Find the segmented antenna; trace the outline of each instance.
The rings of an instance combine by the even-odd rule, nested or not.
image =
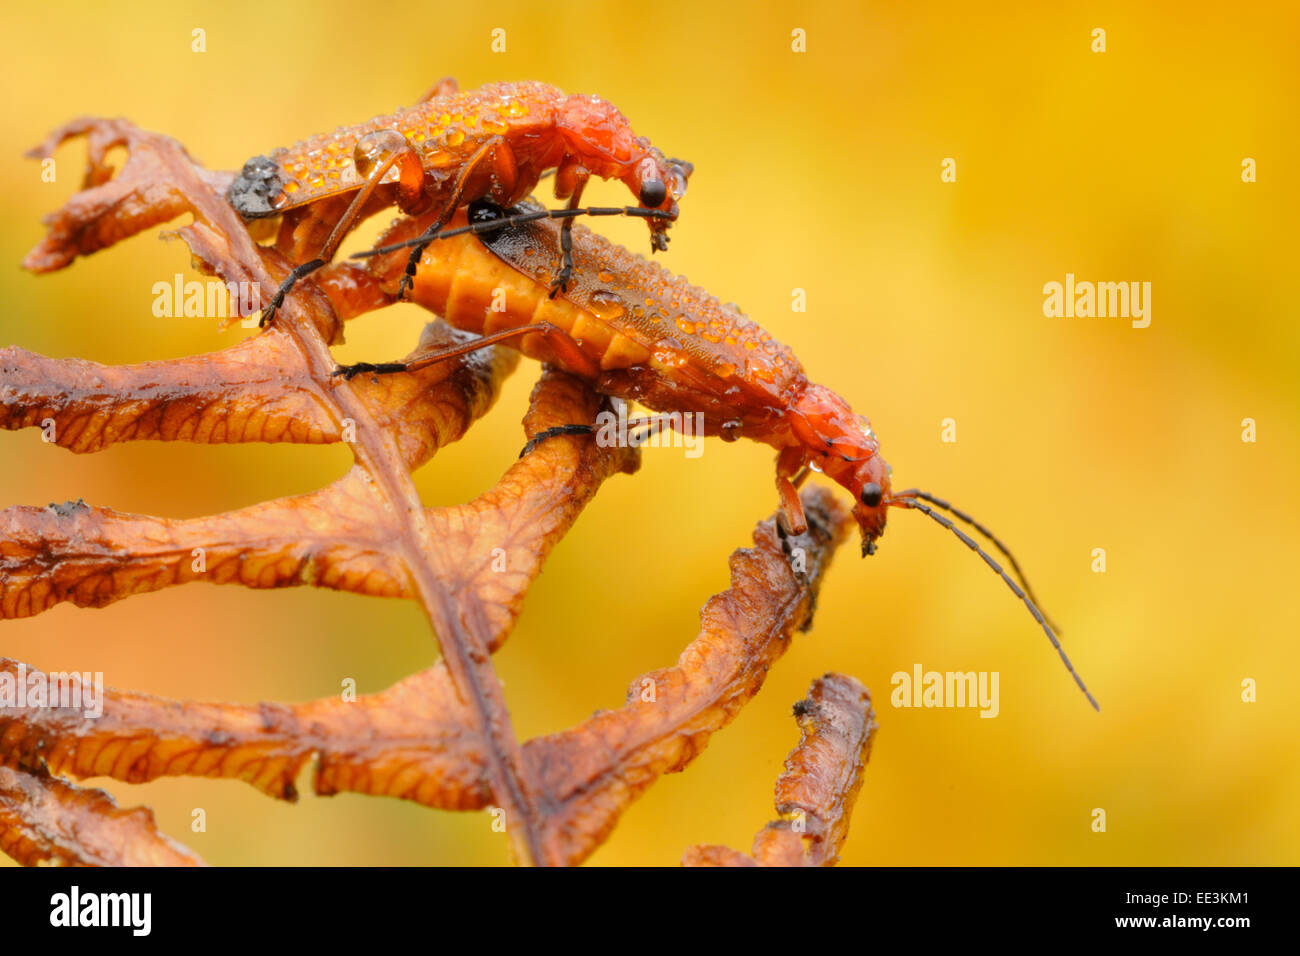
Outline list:
[[[1016,596],[1020,598],[1046,634],[1069,672],[1091,705],[1099,712],[1100,707],[1073,666],[1054,632],[1036,605],[1021,588],[991,556],[981,548],[977,542],[954,524],[952,520],[912,497],[892,496],[889,503],[905,508],[919,510],[949,530],[971,549],[981,556],[986,563],[1000,576]]]
[[[1041,607],[1041,603],[1035,594],[1017,560],[1007,547],[984,525],[969,515],[944,500],[918,489],[911,489],[894,494],[891,498],[919,498],[945,511],[974,528],[991,542],[1008,560],[1018,580],[1032,602]],[[1044,617],[1058,636],[1064,632],[1049,615],[1043,610]]]
[[[355,253],[349,258],[363,258],[386,254],[400,249],[466,234],[481,234],[494,232],[501,229],[545,219],[568,219],[583,216],[628,216],[649,219],[675,220],[677,215],[663,210],[627,206],[623,207],[586,207],[555,209],[534,208],[524,212],[490,218],[486,217],[466,225],[442,231],[430,238],[423,236]],[[490,209],[501,211],[499,207],[481,202],[473,205],[478,207],[479,214]]]

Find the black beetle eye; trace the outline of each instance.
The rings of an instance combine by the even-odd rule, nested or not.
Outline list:
[[[649,208],[657,208],[664,202],[667,196],[667,190],[663,180],[651,179],[643,182],[640,189],[640,201],[643,206]]]
[[[861,494],[861,501],[865,506],[873,508],[877,506],[881,503],[883,491],[880,485],[874,482],[869,482],[863,488]]]
[[[467,219],[472,224],[480,224],[489,223],[505,217],[506,211],[498,205],[487,199],[480,199],[469,204],[467,208]],[[486,229],[479,234],[485,243],[490,245],[501,233],[500,229]]]

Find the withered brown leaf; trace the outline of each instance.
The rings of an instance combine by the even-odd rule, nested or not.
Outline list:
[[[45,863],[79,866],[202,866],[202,861],[188,849],[182,847],[157,830],[152,811],[146,808],[121,809],[104,790],[80,788],[40,770],[18,769],[0,764],[0,849],[24,866]]]
[[[684,854],[683,866],[833,866],[847,836],[850,816],[859,791],[877,726],[868,691],[855,679],[833,673],[814,681],[807,698],[794,705],[802,739],[786,759],[785,771],[777,781],[775,803],[780,819],[768,824],[755,838],[751,857],[722,846],[694,846]]]

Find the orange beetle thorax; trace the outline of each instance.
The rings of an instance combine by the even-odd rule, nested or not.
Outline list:
[[[564,140],[567,156],[557,173],[556,197],[566,199],[572,196],[580,169],[601,178],[621,180],[637,199],[639,206],[677,215],[677,202],[684,194],[694,165],[681,160],[668,159],[645,138],[634,134],[626,117],[610,103],[596,96],[576,94],[567,98],[557,111],[556,126]],[[648,219],[654,250],[664,250],[667,245],[666,233],[672,221],[666,219]]]
[[[842,398],[823,386],[810,384],[793,403],[787,415],[794,436],[804,448],[807,463],[816,467],[851,493],[854,499],[853,512],[862,533],[864,554],[874,550],[874,540],[883,534],[890,490],[890,467],[879,455],[879,443],[866,417],[856,415]]]
[[[610,103],[595,96],[576,94],[567,99],[561,107],[557,121],[558,128],[563,133],[572,152],[578,156],[592,173],[605,178],[621,178],[625,172],[647,156],[646,144],[634,135],[627,120],[619,110]]]

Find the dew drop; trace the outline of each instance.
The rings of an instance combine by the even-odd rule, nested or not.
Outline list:
[[[608,290],[601,289],[593,293],[588,300],[588,308],[595,316],[603,321],[610,322],[618,319],[625,313],[626,309],[620,296]]]

